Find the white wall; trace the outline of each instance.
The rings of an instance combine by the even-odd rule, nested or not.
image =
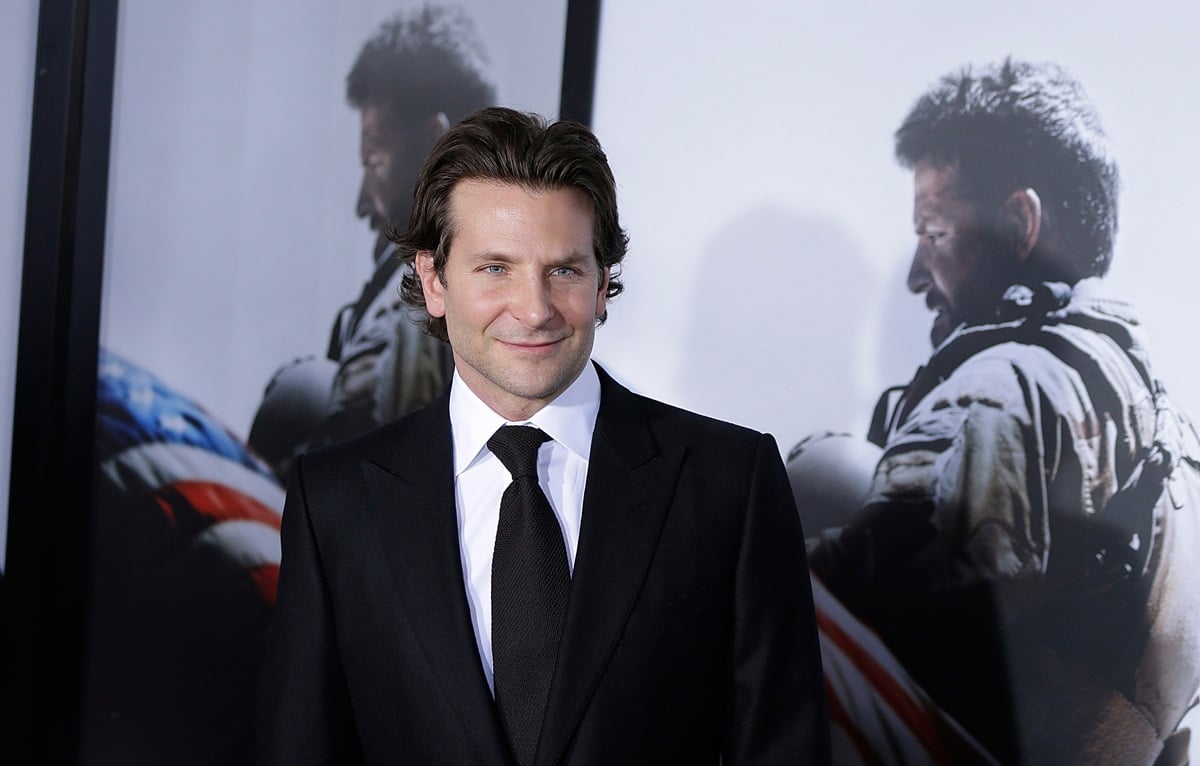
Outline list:
[[[1137,305],[1149,330],[1155,370],[1191,412],[1200,414],[1200,358],[1194,352],[1200,307],[1194,297],[1200,278],[1200,232],[1191,221],[1200,210],[1200,155],[1195,145],[1200,103],[1193,95],[1200,76],[1199,12],[1192,3],[1020,0],[1000,5],[942,2],[775,2],[707,3],[663,0],[604,3],[594,127],[610,154],[632,243],[626,271],[628,291],[611,307],[609,324],[598,333],[597,354],[618,377],[655,396],[776,433],[783,450],[810,431],[829,428],[863,433],[876,395],[885,384],[904,383],[927,354],[928,313],[902,286],[912,248],[910,177],[892,160],[892,132],[926,86],[964,64],[996,61],[1006,55],[1057,62],[1075,73],[1093,97],[1114,141],[1124,185],[1111,291]]]
[[[24,238],[29,141],[32,110],[37,28],[37,0],[8,0],[0,9],[0,103],[5,105],[0,111],[0,572],[5,568],[7,543],[7,528],[19,314]]]

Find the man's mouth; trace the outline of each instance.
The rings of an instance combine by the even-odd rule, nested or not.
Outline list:
[[[500,339],[500,342],[510,347],[520,350],[535,351],[549,349],[561,342],[565,338],[536,338],[534,339]]]
[[[946,308],[946,304],[943,298],[931,290],[926,293],[925,303],[928,310],[938,313],[943,313]]]

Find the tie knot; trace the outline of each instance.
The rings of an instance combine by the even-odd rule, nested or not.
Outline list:
[[[537,455],[540,445],[551,438],[537,427],[527,426],[501,426],[486,444],[515,479],[520,476],[536,476]]]

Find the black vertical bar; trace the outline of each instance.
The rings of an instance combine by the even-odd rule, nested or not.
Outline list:
[[[40,0],[17,365],[5,591],[2,620],[0,681],[3,697],[0,744],[6,763],[73,763],[78,757],[82,657],[86,619],[86,585],[98,342],[118,0]]]
[[[567,14],[560,99],[560,117],[577,121],[590,126],[592,118],[598,48],[601,0],[569,0]]]

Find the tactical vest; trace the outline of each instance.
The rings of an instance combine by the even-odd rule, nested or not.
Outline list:
[[[1190,421],[1172,406],[1161,383],[1152,376],[1143,350],[1114,306],[1098,302],[1082,307],[1072,304],[1070,287],[1054,283],[1009,289],[998,323],[962,328],[941,345],[905,388],[885,391],[872,418],[869,440],[884,447],[919,403],[969,359],[990,348],[1011,343],[1040,347],[1080,375],[1098,418],[1133,406],[1153,406],[1154,429],[1149,444],[1118,465],[1119,488],[1089,522],[1072,528],[1071,534],[1084,536],[1066,562],[1051,549],[1049,570],[1064,598],[1021,620],[1010,632],[1021,642],[1024,660],[1035,654],[1040,672],[1061,680],[1067,692],[1039,706],[1050,711],[1043,720],[1025,710],[1016,710],[1029,762],[1148,763],[1157,755],[1194,698],[1200,677],[1200,440]],[[1131,400],[1130,391],[1141,392],[1141,401]]]

